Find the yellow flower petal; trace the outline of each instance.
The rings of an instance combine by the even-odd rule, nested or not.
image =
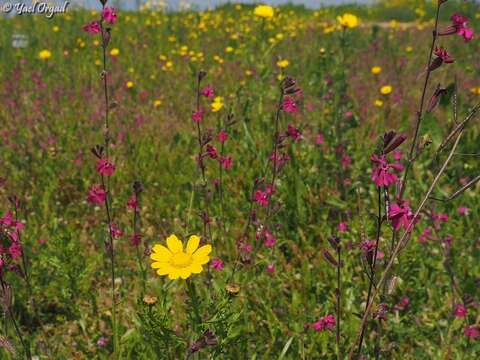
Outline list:
[[[163,258],[167,260],[172,256],[172,254],[165,246],[157,244],[158,245],[154,245],[152,249],[153,253],[157,255],[161,258]],[[163,261],[159,259],[158,259],[158,261]]]
[[[210,245],[205,245],[201,247],[200,247],[192,256],[194,260],[197,258],[205,257],[205,256],[209,255],[212,250],[212,246]]]
[[[157,270],[157,274],[161,276],[169,274],[171,271],[171,267],[162,267]]]
[[[192,272],[190,268],[191,267],[186,267],[188,268],[184,268],[178,269],[179,274],[182,279],[186,279],[190,276]]]
[[[173,234],[167,238],[167,245],[169,250],[173,253],[175,253],[183,251],[183,247],[182,242]]]
[[[168,278],[171,280],[174,280],[178,278],[179,276],[180,278],[180,273],[178,269],[172,268],[171,268],[168,274]]]
[[[192,235],[189,239],[186,246],[186,252],[190,254],[193,254],[198,248],[200,241],[200,237],[196,235]]]
[[[191,272],[194,274],[198,274],[202,272],[203,271],[203,267],[198,263],[193,263],[190,268],[191,268]]]
[[[152,269],[157,269],[166,267],[169,264],[165,262],[153,262],[151,265]]]
[[[165,257],[159,254],[153,253],[150,256],[151,259],[157,262],[162,263],[168,263],[170,260],[172,255],[171,254],[167,257]]]
[[[194,257],[194,264],[196,264],[203,265],[209,262],[210,258],[209,256],[205,256],[195,257],[195,254],[191,256]]]

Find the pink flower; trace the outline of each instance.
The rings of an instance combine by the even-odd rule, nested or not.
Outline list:
[[[127,208],[134,210],[138,210],[138,201],[136,196],[134,195],[133,195],[128,199],[127,204]]]
[[[444,63],[449,64],[454,62],[453,56],[452,58],[444,47],[437,48],[435,50],[434,54],[436,55],[436,58],[434,59],[433,60],[428,68],[429,71],[433,71],[439,67]]]
[[[102,19],[108,23],[111,24],[115,24],[116,20],[117,22],[117,17],[116,10],[112,7],[105,7],[102,12]]]
[[[12,227],[15,222],[13,218],[13,216],[11,212],[6,212],[0,219],[0,225],[7,227]]]
[[[9,247],[8,249],[8,253],[9,253],[13,260],[22,256],[22,248],[21,244],[17,241],[13,241]]]
[[[227,170],[230,169],[233,165],[233,158],[230,156],[221,156],[219,160],[220,163],[223,168]]]
[[[402,158],[402,152],[401,150],[397,150],[393,152],[393,157],[396,161],[400,161]]]
[[[209,144],[208,144],[206,148],[206,156],[210,157],[211,159],[215,159],[219,156],[218,155],[216,148],[213,145]]]
[[[393,227],[395,230],[399,230],[402,224],[406,230],[411,231],[408,227],[413,218],[414,215],[409,205],[409,201],[400,201],[400,203],[393,203],[390,208],[389,214],[389,218],[392,222]]]
[[[402,297],[400,301],[395,305],[394,304],[393,310],[397,311],[401,311],[405,310],[408,306],[410,302],[408,297],[404,296],[405,297]]]
[[[107,159],[102,158],[97,161],[97,172],[102,175],[105,176],[112,176],[115,171],[115,165]]]
[[[224,143],[228,138],[228,133],[223,129],[221,129],[217,135],[217,141]]]
[[[89,23],[84,25],[82,29],[83,29],[83,31],[93,35],[99,33],[101,30],[100,23],[99,25],[98,21],[93,21]]]
[[[316,142],[315,140],[316,145],[323,145],[325,143],[325,139],[323,134],[321,133],[319,133],[316,138]]]
[[[319,331],[330,330],[334,328],[336,324],[336,321],[333,315],[329,314],[324,317],[322,317],[317,321],[310,325],[315,331]]]
[[[142,236],[140,233],[135,233],[131,235],[129,239],[132,246],[137,247],[139,246],[141,242]],[[122,234],[118,235],[121,236],[121,235]]]
[[[452,26],[451,26],[444,30],[439,32],[439,35],[444,35],[457,34],[464,37],[465,41],[469,41],[473,39],[474,30],[467,27],[469,19],[466,17],[458,13],[454,13],[450,18],[452,22]]]
[[[213,98],[215,95],[214,88],[209,85],[207,85],[202,91],[202,95],[208,98]]]
[[[288,124],[288,126],[287,135],[291,137],[294,141],[299,142],[301,139],[301,134],[299,130],[292,125],[290,124]]]
[[[202,109],[199,110],[192,113],[192,120],[197,123],[199,123],[203,118],[204,114],[204,110]]]
[[[399,163],[387,163],[385,154],[379,157],[375,154],[371,155],[371,160],[373,164],[372,179],[378,187],[385,186],[387,187],[397,181],[397,175],[390,171],[392,170],[397,173],[403,171],[403,166]]]
[[[341,163],[342,168],[346,169],[347,168],[351,165],[352,161],[351,157],[348,155],[346,154],[342,156]]]
[[[269,201],[269,194],[266,192],[259,189],[260,190],[256,190],[254,194],[254,198],[255,200],[259,205],[264,207],[268,205]]]
[[[214,258],[211,260],[211,264],[212,268],[218,271],[221,271],[224,267],[224,262],[219,258]]]
[[[341,232],[347,232],[348,230],[348,222],[344,221],[342,222],[340,222],[337,226],[338,231]]]
[[[288,113],[298,113],[299,110],[293,98],[289,96],[285,96],[282,106],[282,110]]]
[[[372,262],[375,251],[375,241],[371,240],[365,240],[367,241],[363,241],[360,245],[360,247],[364,253],[364,255],[370,263],[371,262]],[[376,259],[380,259],[384,258],[384,253],[378,249],[377,250],[377,254]]]
[[[454,311],[454,316],[458,318],[463,318],[467,316],[467,308],[462,304],[456,304]]]
[[[111,235],[115,240],[123,235],[123,232],[116,224],[112,223],[109,226],[109,230],[111,234]]]
[[[268,264],[266,268],[266,271],[271,274],[275,272],[275,266],[272,264]]]
[[[464,329],[464,335],[469,338],[474,339],[480,338],[480,331],[479,327],[472,325],[470,326],[466,326]]]
[[[271,233],[267,230],[266,229],[263,233],[264,239],[264,246],[270,248],[274,247],[276,243],[276,239],[273,235],[272,233]]]
[[[470,210],[470,209],[464,206],[460,206],[457,210],[460,215],[467,216],[469,214]]]
[[[103,204],[106,198],[106,191],[99,185],[93,185],[90,189],[87,196],[87,202],[98,205]]]
[[[432,238],[431,229],[427,227],[427,228],[424,229],[422,233],[419,237],[418,240],[420,243],[424,243],[428,240],[431,240]]]

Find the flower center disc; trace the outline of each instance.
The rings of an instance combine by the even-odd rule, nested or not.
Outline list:
[[[175,254],[174,254],[171,260],[171,264],[176,267],[186,267],[190,265],[192,261],[191,255],[188,254],[184,252],[179,252]]]

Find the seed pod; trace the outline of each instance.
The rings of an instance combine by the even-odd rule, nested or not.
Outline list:
[[[328,250],[324,249],[323,251],[323,255],[326,260],[332,265],[335,267],[338,267],[338,263],[335,259],[330,253]]]
[[[386,132],[383,137],[383,140],[384,148],[388,146],[393,139],[395,138],[396,134],[396,132],[392,130],[393,131]]]
[[[103,146],[99,145],[95,145],[92,149],[91,147],[91,151],[97,158],[101,159],[103,157],[103,153],[104,149]]]
[[[391,152],[397,148],[406,140],[408,134],[402,133],[393,140],[389,145],[385,147],[384,152],[384,154],[387,154]]]
[[[436,89],[434,93],[430,99],[427,108],[427,112],[429,113],[433,111],[434,109],[438,104],[441,97],[442,96],[447,92],[446,88],[441,88],[440,84],[438,84]]]
[[[333,249],[337,251],[339,249],[340,239],[340,238],[334,235],[326,239],[332,247]]]

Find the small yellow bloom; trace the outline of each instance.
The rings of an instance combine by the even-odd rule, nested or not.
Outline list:
[[[162,102],[160,99],[158,99],[154,101],[154,107],[158,107],[161,106]]]
[[[473,94],[480,95],[480,87],[474,87],[470,89],[470,92]]]
[[[413,51],[413,47],[411,46],[407,46],[405,49],[406,52],[409,53]]]
[[[253,71],[248,69],[246,70],[245,71],[245,75],[248,76],[252,76],[253,75]]]
[[[126,85],[127,89],[128,87],[129,89],[134,87],[134,83],[131,81],[127,81]]]
[[[229,46],[225,48],[225,52],[230,53],[234,51],[234,48],[230,46]]]
[[[285,60],[281,60],[277,61],[277,66],[280,68],[285,68],[289,66],[289,61],[284,59]]]
[[[337,20],[340,24],[342,26],[345,28],[353,28],[357,27],[359,22],[358,17],[354,15],[349,13],[346,13],[342,16],[337,16]]]
[[[180,278],[185,279],[189,278],[193,274],[200,274],[203,270],[202,265],[207,264],[210,260],[209,255],[212,250],[211,245],[206,245],[199,247],[200,237],[195,235],[191,235],[184,250],[182,243],[175,235],[171,235],[166,239],[167,247],[159,244],[154,245],[150,257],[154,261],[150,266],[157,271],[158,276],[163,276],[168,275],[168,278],[172,280]]]
[[[99,66],[102,65],[102,61],[98,59],[96,60],[95,61],[95,65]]]
[[[392,90],[392,86],[388,85],[387,85],[380,87],[380,93],[383,95],[387,95],[391,94]]]
[[[265,19],[272,18],[273,18],[274,14],[274,10],[273,7],[266,5],[258,5],[254,10],[254,15]]]
[[[113,56],[117,56],[121,53],[120,52],[118,48],[114,48],[110,51],[110,55]]]
[[[52,55],[50,51],[45,49],[45,50],[40,51],[38,55],[39,59],[44,60],[48,60],[51,56]]]
[[[52,29],[53,32],[59,32],[60,30],[59,26],[54,26]]]
[[[222,97],[218,96],[214,98],[214,100],[211,105],[212,112],[216,112],[220,111],[223,107],[224,106],[223,99]]]
[[[377,98],[374,102],[374,105],[377,107],[382,107],[383,105],[383,101],[378,99]]]
[[[379,66],[373,66],[371,69],[371,73],[375,75],[381,74],[380,73],[382,70],[383,69]]]

